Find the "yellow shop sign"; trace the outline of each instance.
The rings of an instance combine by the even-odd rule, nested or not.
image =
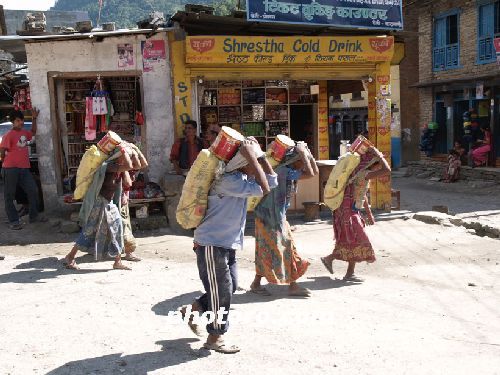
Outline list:
[[[391,61],[394,51],[394,38],[390,36],[380,37],[365,36],[361,37],[354,36],[304,37],[261,37],[233,36],[195,36],[186,38],[186,63],[192,65],[297,65],[317,65],[355,63],[374,63]]]

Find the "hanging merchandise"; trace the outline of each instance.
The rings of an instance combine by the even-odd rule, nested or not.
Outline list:
[[[137,125],[141,126],[144,125],[144,118],[142,112],[138,111],[136,111],[135,121]]]
[[[103,84],[100,76],[98,76],[92,92],[91,91],[91,96],[86,98],[85,136],[86,141],[91,141],[95,140],[98,132],[104,132],[108,131],[111,122],[111,118],[114,114],[114,112],[108,92],[103,90]]]
[[[14,98],[13,103],[15,109],[20,111],[31,110],[32,106],[31,104],[30,89],[29,87],[25,87],[16,91],[13,98]]]

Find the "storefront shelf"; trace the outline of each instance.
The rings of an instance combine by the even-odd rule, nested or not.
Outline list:
[[[266,120],[263,122],[275,123],[284,122],[288,122],[288,119],[282,119],[280,120]]]

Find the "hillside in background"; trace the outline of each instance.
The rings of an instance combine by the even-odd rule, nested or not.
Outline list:
[[[184,10],[185,4],[192,3],[210,6],[214,6],[216,14],[223,15],[231,14],[231,11],[236,8],[238,0],[197,0],[193,1],[185,0],[104,0],[104,3],[101,15],[101,22],[116,22],[117,28],[128,28],[136,26],[136,22],[145,18],[151,11],[161,11],[166,15],[172,15],[177,11]],[[50,10],[61,10],[70,11],[79,10],[88,11],[90,17],[93,22],[94,26],[97,24],[99,0],[57,0],[54,6]],[[241,0],[242,8],[245,4],[245,0]]]

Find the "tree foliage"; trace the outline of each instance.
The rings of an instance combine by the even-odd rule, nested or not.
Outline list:
[[[106,22],[115,22],[118,28],[128,28],[136,26],[137,21],[147,18],[148,14],[154,11],[161,11],[166,15],[172,15],[176,12],[184,9],[185,5],[193,3],[215,7],[215,13],[219,15],[227,15],[231,14],[233,10],[237,8],[238,0],[138,0],[104,0],[101,16],[101,23]],[[74,10],[88,11],[90,19],[92,20],[94,25],[97,25],[99,6],[99,0],[57,0],[54,6],[50,10],[69,11],[76,11]],[[241,7],[244,8],[246,0],[240,0]]]

